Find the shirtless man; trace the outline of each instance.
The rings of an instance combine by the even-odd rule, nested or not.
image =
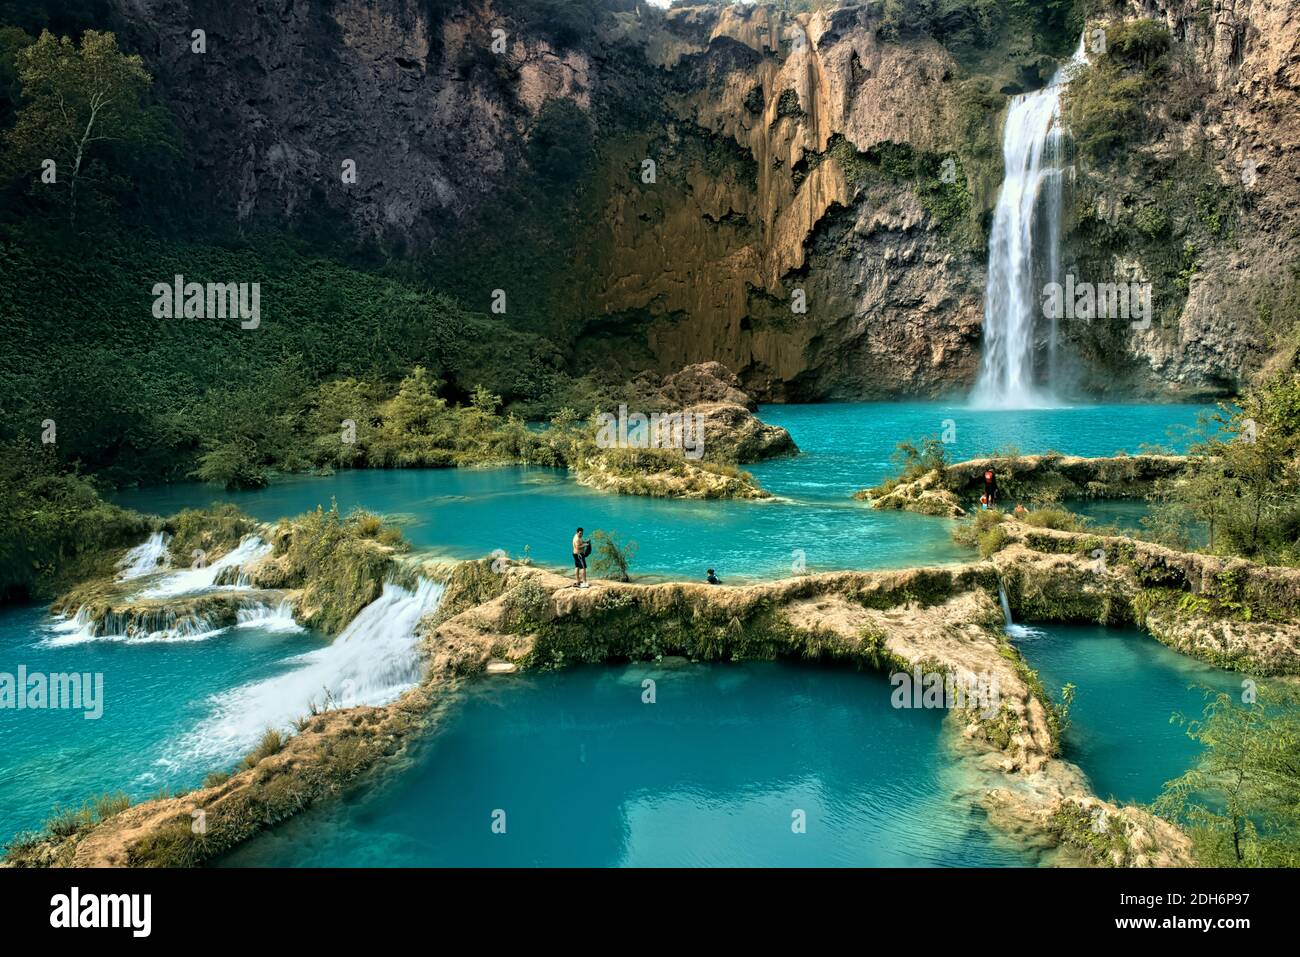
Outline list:
[[[578,527],[572,541],[572,550],[575,567],[575,587],[584,588],[588,587],[586,576],[587,565],[585,553],[587,543],[583,539],[584,528]]]

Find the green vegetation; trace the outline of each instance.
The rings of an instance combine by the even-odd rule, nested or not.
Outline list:
[[[324,798],[335,795],[367,769],[399,748],[401,739],[420,723],[413,711],[398,707],[382,712],[365,709],[339,721],[335,714],[312,717],[304,729],[314,737],[310,746],[299,747],[294,760],[281,761],[273,769],[260,761],[270,754],[295,747],[296,738],[274,741],[269,734],[232,778],[220,782],[231,785],[221,797],[197,792],[193,801],[206,812],[206,832],[195,834],[189,808],[179,809],[175,816],[152,824],[145,836],[128,846],[129,867],[194,867],[217,856],[271,825],[301,811]],[[46,849],[46,855],[70,855],[75,849],[74,843]],[[21,865],[28,861],[11,853],[10,860]]]
[[[995,509],[977,511],[972,518],[955,526],[950,534],[954,542],[965,547],[977,549],[982,559],[986,559],[1006,546],[1011,539],[1002,524],[1011,520],[1034,527],[1066,531],[1083,531],[1088,525],[1087,520],[1076,514],[1061,508],[1026,509],[1023,513],[1014,515]]]
[[[786,89],[779,95],[776,113],[778,117],[785,117],[796,118],[804,116],[804,112],[801,108],[797,92],[792,89]]]
[[[993,509],[977,511],[972,519],[955,526],[950,533],[953,541],[960,545],[977,549],[982,560],[986,559],[1002,549],[1010,539],[1002,525],[1007,518],[1006,514]]]
[[[168,549],[180,560],[185,561],[202,557],[209,562],[236,547],[244,537],[256,531],[259,524],[232,504],[215,504],[205,509],[185,509],[163,521],[163,529],[173,536]]]
[[[993,50],[1027,52],[1025,48],[1057,57],[1067,52],[1071,38],[1079,35],[1084,15],[1093,7],[1089,0],[870,0],[879,9],[882,19],[881,33],[888,40],[903,41],[925,35],[932,36],[964,61],[970,62]]]
[[[58,457],[119,482],[180,479],[190,474],[234,485],[259,485],[270,467],[298,468],[320,460],[344,465],[343,418],[355,418],[360,435],[366,432],[363,401],[392,398],[399,379],[422,367],[449,400],[472,398],[477,386],[519,397],[514,382],[527,379],[535,391],[565,380],[554,346],[463,310],[449,299],[306,255],[294,246],[190,247],[146,239],[83,247],[74,237],[64,248],[47,248],[33,227],[0,231],[0,307],[10,319],[7,347],[0,359],[0,392],[12,398],[0,430],[0,440],[39,435],[47,418],[58,425]],[[241,329],[237,320],[153,318],[149,290],[179,273],[195,281],[259,280],[263,315],[258,329]]]
[[[906,440],[898,443],[892,460],[900,470],[899,479],[903,481],[912,481],[934,470],[944,471],[948,464],[945,446],[940,437],[928,436],[918,441]]]
[[[1197,721],[1179,717],[1189,736],[1206,749],[1198,766],[1167,784],[1154,809],[1188,829],[1198,862],[1211,867],[1300,867],[1300,692],[1290,685],[1250,683],[1244,704],[1225,694],[1215,695]]]
[[[137,544],[153,529],[148,518],[106,503],[100,497],[93,480],[61,468],[51,447],[24,440],[8,445],[0,444],[0,601],[50,597],[82,578],[108,575],[122,550]]]
[[[7,859],[21,861],[30,855],[39,855],[43,847],[48,841],[74,837],[109,819],[129,807],[132,802],[122,791],[102,794],[86,801],[79,807],[56,807],[51,816],[39,830],[21,833],[15,836],[4,848],[4,854]]]
[[[87,29],[77,44],[67,37],[59,38],[45,30],[34,43],[20,47],[15,53],[16,77],[22,92],[22,104],[6,137],[11,172],[41,169],[41,185],[67,208],[69,224],[76,224],[79,191],[84,185],[113,175],[99,157],[109,141],[120,149],[149,143],[156,146],[165,143],[156,115],[147,109],[142,97],[151,81],[139,56],[122,54],[114,35]]]
[[[630,582],[629,567],[637,549],[637,542],[630,540],[622,541],[616,530],[606,531],[597,529],[593,534],[594,556],[591,563],[592,571],[603,577],[623,582]]]
[[[1218,169],[1219,157],[1201,141],[1189,141],[1185,147],[1151,149],[1152,144],[1177,142],[1206,102],[1209,81],[1197,63],[1173,41],[1164,23],[1139,19],[1104,23],[1104,51],[1090,53],[1091,65],[1076,76],[1063,97],[1063,112],[1076,144],[1081,175],[1076,183],[1066,236],[1081,271],[1097,282],[1132,278],[1116,274],[1116,262],[1138,263],[1140,276],[1153,284],[1153,318],[1159,327],[1174,323],[1180,313],[1205,250],[1229,244],[1247,211],[1247,197],[1239,184],[1225,184]],[[1084,349],[1099,355],[1121,350],[1120,340],[1128,334],[1124,326],[1101,324],[1082,332]],[[1114,183],[1130,181],[1135,185],[1116,194]]]
[[[1154,493],[1152,515],[1143,522],[1150,538],[1185,550],[1190,544],[1188,529],[1204,528],[1210,553],[1240,556],[1273,564],[1300,564],[1300,419],[1300,373],[1280,373],[1251,390],[1233,405],[1221,404],[1218,411],[1202,418],[1193,435],[1188,467],[1180,477],[1160,481]]]
[[[1171,66],[1168,56],[1170,36],[1166,27],[1151,20],[1113,21],[1104,26],[1105,50],[1093,54],[1091,66],[1074,79],[1066,92],[1064,112],[1079,152],[1093,163],[1103,163],[1113,158],[1123,147],[1144,132],[1143,118],[1146,107],[1161,84],[1168,82]]]
[[[278,753],[283,749],[285,742],[284,736],[278,731],[273,729],[268,729],[265,733],[255,749],[246,756],[241,763],[240,769],[245,770],[254,768],[264,759]]]
[[[329,510],[319,508],[281,524],[272,556],[260,568],[255,582],[259,587],[303,589],[294,616],[304,624],[330,634],[337,634],[367,605],[380,595],[384,581],[396,572],[393,555],[408,548],[398,530],[387,526],[373,514],[358,510],[342,516],[333,501]]]
[[[841,135],[831,137],[827,152],[840,166],[851,184],[861,191],[879,183],[906,184],[911,188],[942,231],[973,225],[972,202],[966,176],[957,158],[918,150],[907,144],[884,142],[861,153]],[[975,243],[975,236],[968,231],[963,234],[965,240]]]
[[[138,57],[119,52],[114,35],[87,29],[78,41],[45,33],[37,41],[19,27],[0,27],[0,134],[7,148],[0,186],[7,198],[0,219],[0,309],[6,317],[6,348],[0,359],[0,395],[5,396],[0,445],[41,435],[47,421],[58,425],[54,450],[64,472],[85,470],[115,485],[195,477],[233,487],[256,487],[278,469],[352,464],[341,440],[345,415],[331,416],[339,405],[368,407],[393,398],[402,377],[424,368],[447,404],[478,407],[484,394],[534,415],[558,411],[569,396],[591,399],[588,382],[576,385],[565,372],[562,348],[546,336],[521,332],[514,316],[529,305],[515,298],[511,322],[467,310],[428,286],[428,276],[380,261],[374,249],[349,248],[348,266],[317,254],[322,246],[256,231],[235,235],[227,221],[207,220],[176,188],[187,179],[169,167],[177,140]],[[568,199],[592,163],[590,120],[570,102],[558,101],[543,110],[529,136],[530,208],[553,214],[556,197]],[[251,282],[260,286],[261,318],[256,328],[243,329],[234,319],[160,318],[154,314],[155,284],[170,284],[177,275],[191,282]],[[547,19],[542,31],[564,31],[571,13],[595,10],[594,3],[518,0],[510,14]],[[379,455],[464,462],[475,453],[466,447],[398,448],[381,433]],[[63,20],[21,3],[0,11],[27,28]],[[173,238],[178,219],[210,238],[204,245]],[[521,247],[517,222],[491,233],[508,239],[512,261]],[[56,182],[41,183],[39,162],[48,155],[59,163]],[[563,244],[539,233],[533,245],[563,257]],[[506,217],[513,195],[503,197],[501,216]]]

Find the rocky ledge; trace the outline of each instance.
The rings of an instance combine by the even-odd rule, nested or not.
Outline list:
[[[1300,570],[1176,550],[1124,537],[1052,530],[1005,521],[1006,543],[991,559],[1002,578],[1013,614],[1022,620],[1135,625],[1175,650],[1218,666],[1260,676],[1300,674]]]
[[[1086,499],[1134,499],[1148,496],[1158,480],[1176,477],[1185,468],[1186,457],[1166,455],[1120,455],[1108,457],[1086,457],[1051,454],[979,458],[928,471],[915,477],[890,479],[880,485],[857,492],[854,497],[878,509],[894,509],[945,517],[962,517],[979,502],[986,469],[995,471],[1000,505],[1005,509],[1017,503],[1036,503]]]
[[[1058,757],[1059,716],[1035,674],[1003,635],[997,601],[998,573],[993,564],[869,573],[837,572],[730,589],[682,583],[643,585],[599,582],[582,591],[552,571],[485,561],[462,563],[452,571],[440,609],[421,623],[420,634],[428,668],[421,683],[387,708],[356,708],[304,717],[297,734],[259,749],[231,776],[220,775],[189,794],[142,803],[63,837],[48,836],[11,850],[7,863],[14,866],[185,866],[211,860],[287,816],[341,791],[365,772],[387,767],[415,732],[436,721],[461,682],[582,662],[644,660],[673,654],[699,660],[798,658],[849,662],[894,673],[920,671],[947,681],[979,676],[996,696],[949,703],[946,723],[974,805],[983,806],[991,822],[1042,853],[1044,862],[1153,866],[1190,864],[1190,842],[1177,828],[1137,807],[1117,807],[1092,795],[1082,771]],[[205,824],[201,834],[191,827],[198,811]]]
[[[653,416],[639,433],[624,420],[611,422],[604,437],[598,431],[594,448],[589,448],[574,466],[575,477],[582,485],[622,494],[698,499],[763,499],[772,497],[738,466],[799,452],[787,429],[765,424],[755,416],[756,401],[742,389],[737,377],[718,361],[693,364],[659,382],[640,383],[635,403],[642,415]],[[618,439],[617,447],[609,447],[611,437]],[[624,434],[634,435],[638,438],[625,442]]]

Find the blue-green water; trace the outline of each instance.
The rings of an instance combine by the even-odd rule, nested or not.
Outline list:
[[[849,498],[855,490],[878,483],[895,469],[890,461],[899,440],[956,430],[947,454],[956,461],[1015,445],[1023,452],[1057,450],[1088,456],[1138,450],[1143,443],[1163,440],[1169,428],[1193,423],[1200,407],[1165,405],[1083,407],[1045,411],[984,412],[928,403],[765,406],[759,413],[767,421],[788,428],[804,454],[751,466],[757,480],[781,499],[775,502],[691,502],[608,495],[578,486],[564,472],[550,469],[430,470],[342,472],[327,478],[294,477],[257,491],[231,492],[195,484],[125,491],[117,499],[121,504],[161,515],[219,500],[231,501],[265,521],[338,502],[340,509],[363,507],[398,518],[412,544],[459,558],[480,557],[498,549],[548,565],[566,566],[574,527],[614,529],[637,543],[634,572],[680,578],[700,578],[712,566],[725,581],[786,576],[801,562],[809,570],[897,567],[968,560],[969,554],[951,543],[949,522],[903,512],[877,512]]]
[[[961,798],[963,783],[943,751],[939,711],[893,709],[884,675],[782,663],[578,668],[546,676],[480,680],[406,767],[348,802],[330,805],[256,840],[227,859],[229,866],[885,866],[1005,866],[1035,862],[985,827],[981,814]],[[1063,757],[1082,766],[1100,795],[1147,803],[1197,759],[1199,747],[1168,719],[1172,713],[1198,714],[1203,702],[1200,684],[1222,691],[1239,688],[1240,678],[1179,655],[1132,629],[1049,626],[1019,644],[1051,690],[1073,681],[1078,688]],[[794,808],[807,812],[808,832],[795,836],[789,826]],[[657,703],[642,703],[643,679],[656,680]],[[492,814],[506,811],[506,835],[492,833]]]
[[[1159,794],[1164,783],[1190,768],[1200,752],[1200,746],[1186,736],[1184,728],[1169,719],[1176,713],[1198,719],[1206,702],[1202,688],[1240,696],[1244,676],[1219,669],[1178,653],[1131,629],[1055,625],[1042,628],[1040,637],[1018,641],[1018,647],[1054,696],[1069,681],[1078,687],[1065,740],[1065,758],[1079,765],[1088,775],[1097,794],[1123,801],[1149,802]]]
[[[407,768],[353,800],[309,813],[233,854],[226,864],[293,866],[844,866],[1015,865],[1029,861],[989,833],[978,814],[953,796],[959,787],[942,752],[940,712],[892,708],[890,684],[882,674],[771,663],[577,668],[549,675],[480,680]],[[656,681],[656,703],[642,702],[644,679]],[[506,834],[493,833],[493,814],[504,810]],[[791,829],[798,810],[805,813],[806,833]]]
[[[250,627],[232,628],[204,641],[140,642],[102,640],[60,645],[42,608],[0,608],[0,672],[16,675],[21,664],[31,673],[98,673],[103,675],[103,713],[94,721],[75,710],[0,710],[0,844],[22,831],[38,827],[57,805],[78,807],[90,795],[121,790],[137,800],[164,790],[196,786],[212,768],[209,762],[189,756],[184,735],[211,712],[210,696],[290,669],[289,657],[320,646],[322,639],[305,632],[285,633]]]
[[[879,677],[772,665],[674,671],[655,710],[622,712],[621,679],[601,670],[502,682],[476,690],[408,776],[355,805],[361,823],[345,820],[316,853],[297,841],[294,862],[307,863],[327,852],[401,864],[413,853],[470,863],[687,863],[696,862],[996,864],[1020,860],[985,834],[967,809],[955,805],[933,713],[892,711],[869,690]],[[949,458],[963,459],[1015,444],[1020,450],[1104,454],[1163,439],[1168,426],[1194,421],[1197,409],[1184,406],[1118,406],[1015,413],[978,412],[930,404],[765,407],[763,418],[789,428],[805,454],[753,467],[757,478],[783,500],[775,503],[685,502],[611,496],[577,487],[563,472],[539,469],[373,471],[290,479],[253,493],[226,493],[199,484],[137,490],[119,496],[122,503],[159,514],[224,498],[267,520],[330,503],[397,515],[415,545],[458,557],[478,557],[497,548],[562,565],[573,526],[614,528],[639,542],[634,572],[694,578],[713,565],[726,581],[784,576],[802,552],[809,569],[888,567],[970,559],[950,542],[946,520],[866,509],[848,495],[889,475],[895,442],[957,427]],[[50,621],[37,609],[0,610],[0,671],[103,672],[106,702],[103,719],[87,722],[79,712],[0,710],[0,840],[38,824],[56,804],[76,804],[90,794],[122,789],[136,798],[198,783],[214,759],[196,756],[185,737],[215,713],[217,696],[296,668],[294,657],[323,643],[319,636],[237,628],[197,642],[51,644]],[[1103,793],[1147,799],[1192,759],[1191,745],[1166,724],[1170,710],[1199,710],[1199,697],[1179,695],[1188,661],[1135,634],[1120,642],[1104,634],[1093,639],[1044,641],[1028,651],[1054,687],[1071,680],[1081,687],[1076,708],[1077,757]],[[465,823],[491,801],[516,805],[510,843],[475,844],[486,837]],[[553,775],[547,763],[578,747],[604,757]],[[792,800],[809,813],[803,843],[783,842]],[[538,834],[571,804],[592,818],[587,832],[574,815],[548,839]],[[442,828],[461,821],[463,841],[403,818],[424,816]],[[377,851],[359,852],[349,834],[374,827]],[[1114,728],[1113,714],[1123,712],[1126,730]],[[351,816],[350,803],[329,813]]]

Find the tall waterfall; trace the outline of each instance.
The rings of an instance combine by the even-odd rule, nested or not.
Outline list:
[[[1059,279],[1061,211],[1065,168],[1065,136],[1060,117],[1061,93],[1078,66],[1087,61],[1082,37],[1075,53],[1043,89],[1014,97],[1009,106],[1003,137],[1004,179],[998,196],[990,238],[981,368],[972,399],[977,408],[1036,408],[1054,403],[1057,333],[1055,319],[1048,331],[1048,364],[1041,376],[1035,368],[1036,317],[1040,310],[1042,286]]]

